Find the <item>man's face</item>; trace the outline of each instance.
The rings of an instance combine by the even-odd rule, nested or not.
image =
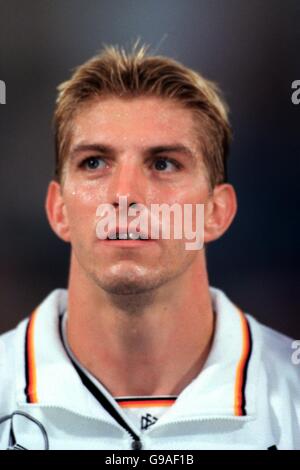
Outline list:
[[[189,204],[204,203],[209,196],[209,185],[195,129],[195,122],[191,111],[170,100],[151,97],[142,97],[131,99],[108,98],[96,100],[83,106],[74,121],[70,150],[65,163],[62,190],[65,214],[69,229],[69,236],[75,261],[83,272],[99,286],[108,292],[126,294],[144,292],[160,286],[195,267],[202,251],[194,250],[190,251],[185,248],[185,239],[165,239],[138,241],[99,240],[96,234],[96,225],[100,218],[95,215],[100,204],[109,203],[118,208],[118,198],[126,195],[129,205],[134,202],[150,208],[151,204]]]

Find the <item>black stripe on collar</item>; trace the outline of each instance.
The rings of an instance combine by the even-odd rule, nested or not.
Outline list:
[[[249,349],[247,357],[245,363],[243,372],[242,391],[242,403],[241,405],[242,415],[245,416],[247,415],[246,408],[246,389],[247,379],[248,369],[249,363],[253,348],[252,335],[248,319],[244,316],[246,321],[248,338],[249,338]]]
[[[135,433],[127,423],[110,402],[105,396],[86,375],[77,365],[73,360],[68,351],[64,343],[63,336],[62,323],[63,319],[63,315],[60,315],[59,320],[59,332],[61,341],[69,358],[77,372],[83,384],[107,412],[114,418],[116,422],[124,428],[132,437],[136,441],[140,440],[139,436]]]

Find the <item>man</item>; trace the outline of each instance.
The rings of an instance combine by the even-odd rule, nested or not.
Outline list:
[[[216,86],[195,72],[168,58],[147,55],[144,47],[128,53],[110,46],[76,70],[71,79],[60,86],[55,114],[56,146],[56,177],[49,185],[46,204],[48,218],[53,231],[72,246],[68,291],[56,290],[15,330],[2,337],[4,357],[1,363],[1,411],[0,440],[2,448],[103,449],[292,449],[300,448],[299,368],[292,364],[292,341],[260,324],[252,317],[246,315],[219,290],[209,287],[204,249],[186,249],[187,236],[175,237],[176,217],[171,220],[172,237],[152,237],[152,230],[134,232],[129,226],[133,219],[132,210],[142,206],[150,227],[158,223],[160,236],[165,222],[154,217],[150,209],[156,205],[202,208],[202,232],[204,245],[220,237],[229,227],[235,215],[237,206],[234,188],[227,182],[226,165],[230,140],[230,129],[226,107]],[[119,217],[125,200],[126,224],[111,217],[108,231],[99,234],[99,225],[111,207]],[[191,223],[195,225],[198,217],[193,213]]]

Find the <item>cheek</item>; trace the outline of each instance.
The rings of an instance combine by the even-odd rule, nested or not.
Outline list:
[[[107,190],[104,184],[100,184],[98,180],[90,181],[79,182],[74,179],[74,181],[66,180],[64,187],[64,193],[66,198],[71,201],[76,199],[80,204],[88,206],[102,202],[106,195]]]
[[[107,196],[107,189],[105,184],[101,183],[97,180],[85,181],[78,181],[77,182],[75,178],[73,181],[66,181],[65,188],[64,187],[65,198],[69,206],[76,211],[78,206],[78,211],[86,211],[88,212],[93,211],[96,213],[97,206],[102,203],[106,202]]]
[[[173,192],[170,191],[164,201],[170,205],[177,204],[181,207],[181,217],[177,218],[172,216],[171,222],[174,232],[181,234],[182,238],[178,240],[172,240],[171,247],[178,251],[179,260],[182,256],[191,259],[195,258],[199,250],[195,247],[202,246],[204,238],[205,212],[205,208],[204,204],[208,196],[208,189],[205,184],[202,187],[194,185],[188,190],[185,188],[181,190],[177,189]],[[192,248],[186,249],[187,246]]]
[[[164,191],[159,193],[160,201],[167,203],[171,205],[175,203],[182,205],[187,204],[198,204],[203,203],[207,199],[208,193],[207,189],[204,185],[201,188],[200,185],[191,185],[188,187],[181,188],[175,187],[169,187]]]
[[[96,214],[97,208],[102,201],[101,192],[93,190],[91,187],[82,187],[78,188],[72,187],[74,188],[68,188],[68,190],[65,194],[65,206],[71,233],[78,232],[89,233],[93,230],[95,230],[96,222]]]

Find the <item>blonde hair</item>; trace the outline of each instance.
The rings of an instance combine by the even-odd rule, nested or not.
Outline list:
[[[199,141],[211,188],[227,180],[227,161],[231,136],[231,131],[228,116],[228,109],[217,85],[213,82],[206,79],[198,73],[167,57],[152,55],[148,55],[148,47],[135,45],[130,52],[116,46],[105,46],[101,52],[83,64],[76,68],[70,79],[59,85],[54,118],[56,161],[55,177],[61,181],[63,167],[69,150],[72,133],[72,122],[76,113],[80,111],[80,106],[97,97],[105,96],[130,97],[151,96],[175,100],[180,104],[194,112],[197,119],[197,127],[199,134]]]

